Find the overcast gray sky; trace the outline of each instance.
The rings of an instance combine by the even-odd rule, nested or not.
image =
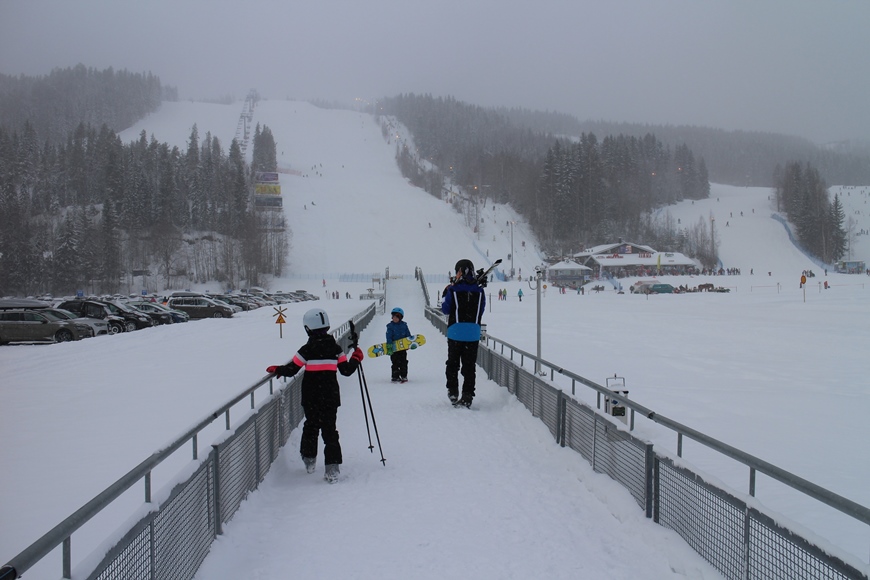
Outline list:
[[[241,98],[252,87],[268,98],[318,98],[348,102],[355,97],[373,98],[411,92],[453,97],[478,105],[557,110],[585,119],[712,126],[717,128],[770,131],[803,136],[819,142],[852,138],[870,140],[870,3],[866,0],[515,0],[163,0],[0,0],[0,74],[45,75],[53,68],[77,65],[155,73],[163,83],[178,87],[182,99],[213,98],[229,94]]]

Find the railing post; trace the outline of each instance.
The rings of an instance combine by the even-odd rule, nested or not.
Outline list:
[[[750,467],[749,493],[751,497],[755,497],[756,475],[756,471],[754,467]]]
[[[157,548],[156,549],[155,518],[152,518],[148,525],[150,538],[149,541],[150,546],[149,563],[150,580],[155,580],[156,576]]]
[[[213,467],[214,495],[214,512],[215,516],[214,529],[215,536],[222,535],[221,511],[220,488],[220,462],[219,445],[213,445],[214,460]]]
[[[653,518],[653,501],[654,479],[655,471],[654,467],[655,461],[655,457],[652,444],[647,444],[645,447],[645,488],[646,518]]]
[[[597,442],[598,424],[599,418],[598,414],[594,414],[593,417],[592,444],[592,454],[591,463],[594,473],[596,470]]]
[[[557,393],[557,441],[561,447],[565,447],[566,402],[563,391],[560,389]]]
[[[261,480],[261,470],[260,459],[261,439],[258,423],[259,417],[259,413],[254,416],[254,433],[255,475],[258,484]]]
[[[62,578],[67,579],[71,579],[71,537],[67,536],[63,541],[62,554],[62,562],[63,574]]]
[[[751,542],[750,508],[747,507],[744,513],[743,547],[743,578],[750,578],[750,564]]]
[[[660,460],[653,454],[653,506],[652,518],[655,523],[659,523],[660,519],[660,513],[659,515],[660,505]]]

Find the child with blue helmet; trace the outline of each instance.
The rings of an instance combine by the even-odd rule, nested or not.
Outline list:
[[[391,320],[386,326],[386,342],[391,343],[402,338],[409,338],[411,335],[408,325],[403,321],[404,313],[401,308],[397,307],[392,309],[391,314]],[[390,355],[391,361],[391,381],[403,383],[407,382],[408,369],[407,356],[407,350],[394,352]]]

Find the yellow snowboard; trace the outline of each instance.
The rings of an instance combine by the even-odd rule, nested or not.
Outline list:
[[[385,355],[390,355],[398,351],[415,349],[425,344],[425,338],[421,333],[410,337],[400,339],[391,343],[382,343],[371,346],[368,350],[368,356],[373,358]]]

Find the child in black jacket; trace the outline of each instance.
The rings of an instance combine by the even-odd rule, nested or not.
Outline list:
[[[332,335],[328,334],[329,320],[325,310],[316,308],[304,313],[303,323],[309,336],[308,342],[300,348],[289,364],[269,366],[266,370],[278,377],[290,377],[305,369],[301,389],[301,402],[305,415],[299,451],[309,474],[315,472],[319,433],[324,443],[325,479],[331,483],[336,481],[340,472],[339,467],[343,460],[336,425],[337,410],[341,403],[337,372],[348,377],[357,370],[363,358],[362,350],[356,347],[349,360]]]

